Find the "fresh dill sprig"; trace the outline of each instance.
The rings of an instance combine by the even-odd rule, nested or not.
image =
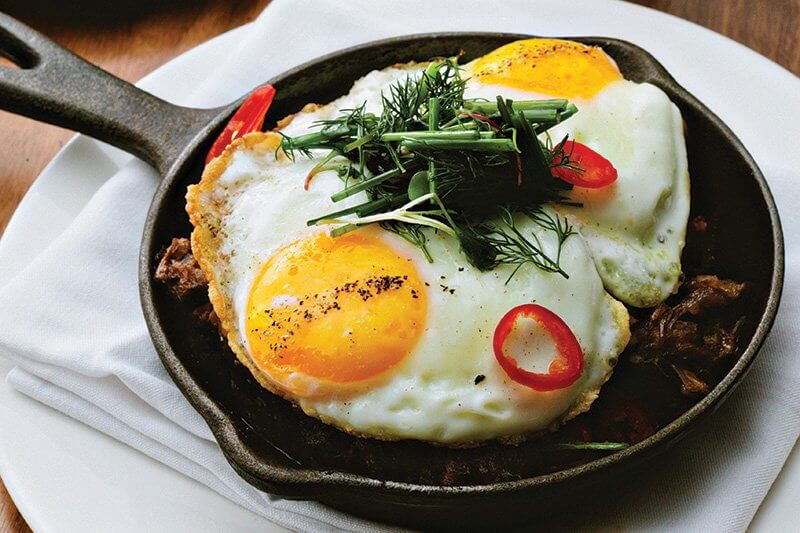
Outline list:
[[[410,224],[394,221],[387,221],[380,223],[381,227],[398,235],[419,248],[423,253],[429,262],[433,262],[433,258],[430,253],[427,247],[428,240],[420,225],[414,224]]]
[[[504,208],[501,215],[495,220],[461,230],[468,232],[471,246],[480,247],[483,261],[488,265],[507,264],[516,266],[507,279],[506,284],[524,264],[532,264],[543,271],[557,273],[568,279],[568,275],[560,266],[561,251],[566,240],[575,232],[567,220],[541,209],[523,212],[523,215],[539,227],[554,233],[556,237],[556,257],[549,256],[544,250],[545,246],[534,230],[525,235],[518,227],[510,210]]]
[[[564,193],[573,187],[553,175],[552,168],[558,166],[579,170],[565,149],[567,137],[554,146],[548,135],[542,142],[538,136],[578,111],[568,100],[514,101],[498,97],[495,102],[463,98],[467,82],[454,58],[431,61],[420,75],[410,75],[392,84],[381,94],[382,112],[378,115],[367,111],[366,104],[342,110],[337,117],[316,123],[317,131],[296,137],[283,136],[280,148],[293,161],[297,154],[313,158],[315,150],[328,150],[327,155],[313,168],[307,180],[322,171],[336,170],[345,183],[344,188],[330,197],[334,203],[357,194],[366,193],[368,201],[311,219],[308,224],[337,224],[331,234],[337,236],[375,222],[419,247],[430,261],[434,261],[427,247],[428,238],[422,228],[430,228],[458,239],[464,256],[478,269],[487,270],[504,263],[516,266],[510,277],[528,263],[544,271],[569,276],[560,266],[561,250],[568,237],[574,233],[567,221],[542,209],[547,202],[566,203]],[[526,232],[518,227],[514,214],[524,216],[538,228],[555,233],[555,248],[549,252],[535,231]]]

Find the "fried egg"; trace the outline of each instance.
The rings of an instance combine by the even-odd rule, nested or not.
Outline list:
[[[410,438],[455,446],[549,429],[587,409],[610,374],[630,335],[626,308],[605,291],[584,240],[577,234],[566,239],[560,261],[570,278],[525,265],[508,282],[513,266],[505,265],[484,273],[469,265],[453,238],[431,231],[427,233],[433,264],[419,250],[395,234],[372,225],[333,239],[326,227],[308,227],[306,221],[321,213],[366,201],[363,192],[334,205],[329,196],[342,188],[336,172],[321,172],[305,191],[304,178],[325,153],[292,161],[276,151],[281,139],[276,133],[252,133],[236,141],[207,167],[199,184],[189,188],[186,206],[195,229],[192,235],[193,251],[209,280],[209,294],[230,347],[264,387],[296,403],[308,414],[354,434],[392,440]],[[571,328],[584,352],[584,373],[571,387],[540,393],[511,380],[497,363],[492,350],[492,336],[500,318],[512,307],[532,301],[558,314]],[[412,65],[372,73],[356,83],[350,94],[326,106],[309,106],[282,129],[288,136],[308,132],[313,123],[366,101],[368,109],[380,110],[380,90],[419,68]],[[525,368],[544,369],[558,356],[555,344],[545,331],[532,322],[523,326],[533,341],[512,343],[516,355]],[[519,229],[536,233],[550,254],[557,248],[554,234],[520,218]]]
[[[556,207],[575,223],[588,245],[605,286],[616,297],[634,307],[651,307],[663,301],[677,289],[681,276],[681,260],[690,205],[690,185],[682,118],[678,109],[661,89],[649,83],[637,83],[623,79],[614,61],[599,48],[575,42],[551,39],[530,39],[510,43],[470,63],[464,68],[470,80],[464,97],[495,99],[497,95],[513,99],[566,98],[577,105],[579,113],[548,131],[552,143],[558,142],[566,135],[600,153],[616,167],[619,177],[613,185],[599,189],[574,188],[567,196],[567,201],[581,203],[582,207]]]

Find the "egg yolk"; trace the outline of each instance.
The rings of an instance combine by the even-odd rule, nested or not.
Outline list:
[[[386,372],[405,358],[413,349],[423,330],[427,309],[425,288],[411,260],[403,256],[371,232],[362,230],[333,238],[323,231],[284,246],[264,264],[252,287],[247,306],[246,333],[251,353],[256,365],[292,394],[302,397],[310,396],[322,386],[339,386],[370,379]]]
[[[554,39],[528,39],[509,43],[478,59],[472,69],[472,76],[482,84],[495,84],[542,94],[566,98],[591,98],[611,82],[623,79],[615,62],[598,47],[588,46],[577,42]]]

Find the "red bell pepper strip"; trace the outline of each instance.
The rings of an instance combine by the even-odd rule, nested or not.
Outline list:
[[[574,169],[559,165],[562,159],[560,155],[554,158],[552,172],[554,176],[577,187],[590,188],[601,188],[611,184],[617,179],[618,175],[617,171],[610,161],[585,145],[574,141],[566,141],[563,146],[563,153],[569,157],[569,164],[580,168]]]
[[[513,308],[499,321],[494,334],[493,346],[496,359],[508,376],[514,381],[539,392],[558,390],[569,386],[576,382],[583,373],[584,354],[573,332],[559,316],[546,308],[535,304],[525,304]],[[551,362],[547,373],[534,373],[520,368],[515,358],[506,353],[504,345],[518,320],[524,317],[534,319],[545,329],[554,341],[559,356]]]
[[[272,102],[276,92],[275,88],[270,85],[264,85],[255,90],[251,94],[238,109],[215,141],[208,153],[206,160],[206,164],[221,154],[230,143],[248,133],[262,129],[266,114]]]

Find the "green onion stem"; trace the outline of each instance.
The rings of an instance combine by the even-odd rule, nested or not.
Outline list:
[[[629,447],[629,444],[616,442],[572,442],[570,443],[556,443],[552,444],[553,449],[570,450],[594,450],[615,451],[624,449]]]
[[[520,111],[528,122],[544,123],[545,122],[554,123],[558,120],[559,114],[558,109],[538,109],[522,110],[518,109],[516,102],[514,105],[514,111]]]
[[[318,146],[323,147],[330,138],[331,137],[321,132],[315,132],[291,138],[291,147],[295,149],[313,148]]]
[[[503,99],[502,96],[498,95],[496,100],[497,110],[496,112],[499,113],[503,121],[507,124],[512,124],[513,122],[511,115],[511,110],[509,109],[512,105],[512,100],[508,99],[508,100]]]
[[[383,134],[380,141],[428,140],[433,140],[437,139],[446,140],[452,139],[475,140],[479,138],[479,133],[474,130],[439,130],[435,131],[394,132]]]
[[[452,129],[461,125],[459,123],[459,118],[458,116],[454,116],[453,118],[441,126],[441,129]]]
[[[428,128],[429,132],[433,132],[438,128],[440,116],[440,102],[438,97],[429,98],[428,113]],[[436,167],[432,159],[428,163],[428,169],[427,176],[430,193],[436,193],[436,184],[434,180],[436,175]]]
[[[434,131],[438,128],[440,113],[440,102],[438,97],[434,97],[429,99],[428,108],[428,127],[429,131]]]
[[[348,152],[358,148],[369,142],[373,139],[373,134],[368,134],[362,136],[346,145],[344,148],[344,152]]]
[[[386,196],[361,205],[356,209],[355,214],[359,217],[367,216],[387,208],[390,208],[393,202],[393,197]],[[406,196],[404,200],[408,200]]]
[[[367,203],[354,206],[321,216],[307,221],[307,226],[314,226],[319,222],[323,220],[336,218],[348,215],[355,213],[361,207],[369,204],[372,202],[367,202]]]
[[[535,125],[534,131],[538,134],[542,133],[551,127],[566,120],[578,112],[577,107],[573,104],[569,104],[563,110],[558,112],[554,121],[547,121]]]
[[[574,104],[570,103],[565,107],[563,111],[559,112],[559,120],[562,121],[572,116],[578,112],[578,107]]]
[[[330,199],[334,202],[338,202],[344,199],[381,183],[400,174],[402,172],[398,169],[393,169],[367,179],[362,180],[354,185],[349,186],[339,192],[332,195]]]
[[[333,229],[330,233],[330,236],[335,238],[355,230],[361,226],[357,224],[346,224]]]
[[[401,148],[411,151],[438,150],[464,150],[488,152],[510,152],[517,151],[516,147],[512,139],[504,139],[455,140],[404,141],[401,144]]]
[[[405,193],[392,196],[385,196],[375,200],[367,204],[362,204],[356,211],[356,215],[359,217],[365,217],[379,212],[385,209],[393,209],[409,201],[409,197]]]
[[[447,123],[449,124],[444,125],[442,129],[446,131],[453,131],[476,130],[480,128],[479,123],[475,121],[463,122],[458,122],[456,118],[451,121]],[[455,121],[456,122],[454,125],[449,123]]]
[[[393,196],[387,196],[370,201],[306,221],[308,226],[313,226],[323,221],[334,220],[347,215],[355,214],[359,217],[370,215],[386,208],[391,209],[408,201],[408,196],[405,194],[400,194]]]
[[[561,110],[567,106],[569,100],[563,99],[548,99],[546,100],[526,100],[513,102],[513,107],[515,111],[538,110],[546,109]],[[499,113],[498,104],[495,102],[472,100],[464,100],[464,107],[472,111],[485,115]]]
[[[346,124],[338,123],[334,125],[327,125],[320,130],[321,133],[329,138],[333,138],[347,135],[351,134],[352,131],[351,127]]]

